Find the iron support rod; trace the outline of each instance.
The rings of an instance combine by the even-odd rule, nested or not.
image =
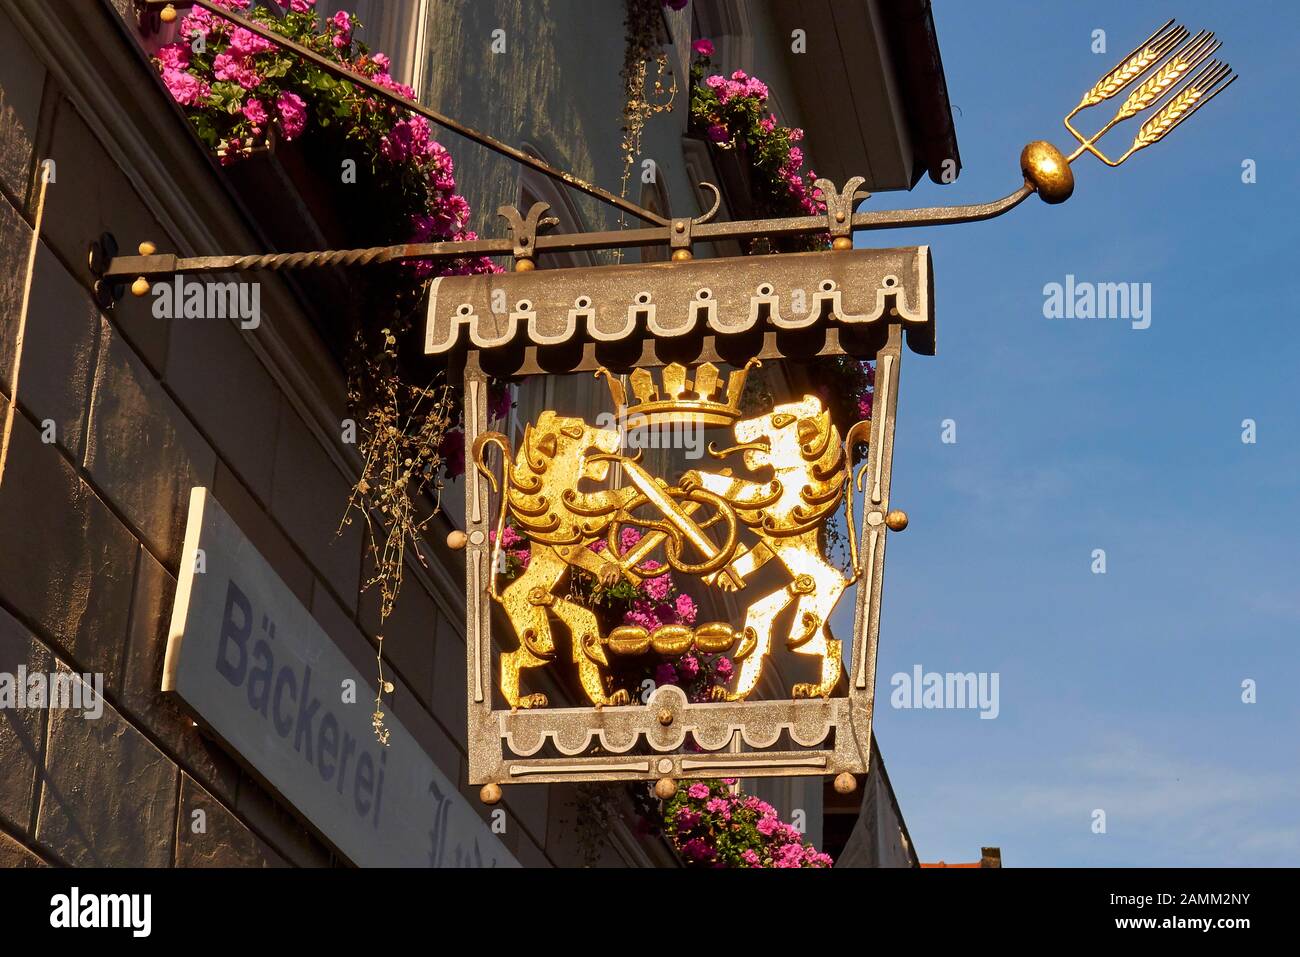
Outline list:
[[[408,244],[361,249],[250,255],[228,255],[182,258],[167,254],[114,257],[104,274],[103,279],[156,278],[177,273],[210,273],[378,264],[411,259],[450,259],[475,256],[509,256],[514,252],[511,238]],[[872,230],[957,224],[994,218],[1016,207],[1035,190],[1027,185],[998,200],[982,204],[854,213],[850,221],[854,230]],[[813,235],[829,231],[825,216],[800,217],[694,224],[691,235],[694,242]],[[536,253],[579,251],[666,245],[671,242],[671,226],[612,231],[540,235],[535,240]]]

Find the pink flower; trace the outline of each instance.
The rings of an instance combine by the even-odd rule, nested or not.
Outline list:
[[[695,41],[692,45],[692,50],[697,54],[704,57],[711,57],[715,51],[714,44],[708,39],[702,38]]]
[[[716,92],[726,87],[727,83],[726,79],[720,75],[714,75],[709,76],[705,80],[705,85]]]
[[[796,844],[780,847],[774,855],[774,866],[778,868],[799,868],[802,864],[802,848]]]
[[[292,140],[301,134],[306,124],[306,113],[305,102],[297,95],[287,91],[281,93],[276,102],[282,133],[287,141]]]
[[[623,620],[624,624],[642,627],[648,631],[653,631],[664,623],[650,612],[643,609],[632,609],[625,614]]]
[[[276,49],[275,44],[240,26],[234,30],[231,36],[228,52],[241,57],[259,53],[272,51]]]
[[[670,685],[677,685],[679,680],[674,666],[670,663],[665,662],[659,664],[656,669],[655,676],[655,682],[657,686]]]
[[[721,815],[724,820],[728,820],[731,818],[730,803],[728,800],[720,797],[716,797],[711,799],[706,803],[705,808],[708,812]]]
[[[309,12],[315,4],[316,0],[276,0],[281,8],[289,8],[292,12],[301,13]]]
[[[235,56],[228,52],[223,52],[215,57],[213,63],[215,77],[219,80],[235,82],[245,89],[253,89],[261,83],[261,78],[253,68],[251,58],[247,56]]]
[[[190,58],[190,48],[186,43],[177,42],[160,47],[155,56],[163,69],[184,70],[189,66]]]
[[[733,674],[734,668],[733,663],[730,658],[724,656],[719,658],[715,666],[715,672],[717,676],[725,681]]]
[[[681,594],[676,598],[674,609],[680,622],[689,625],[694,624],[697,613],[697,608],[692,598],[689,595]]]
[[[711,142],[720,143],[728,141],[731,137],[729,132],[726,127],[719,124],[711,124],[707,130],[707,137]]]
[[[682,848],[683,855],[689,860],[700,861],[704,861],[712,859],[714,853],[712,848],[701,838],[693,838],[685,843]]]
[[[375,75],[372,79],[381,86],[409,99],[414,99],[415,96],[414,91],[409,85],[403,84],[393,80],[390,76],[385,73],[381,73]]]
[[[388,56],[382,53],[374,53],[370,55],[370,59],[379,69],[383,73],[387,75],[391,67],[391,62]]]
[[[621,530],[620,537],[620,550],[626,552],[638,544],[642,536],[641,532],[637,528],[628,526]]]
[[[689,830],[700,822],[702,815],[695,811],[683,806],[677,811],[676,823],[679,829],[685,830]]]
[[[640,586],[641,591],[650,598],[657,601],[661,601],[667,598],[671,585],[670,576],[666,573],[657,577],[645,579]]]
[[[762,862],[757,853],[751,848],[745,850],[740,857],[751,867],[762,867]]]
[[[183,105],[196,105],[206,99],[210,93],[208,85],[189,73],[182,71],[170,69],[165,69],[162,74],[163,81],[175,101]]]
[[[263,104],[258,99],[250,97],[246,102],[242,110],[243,115],[247,119],[256,127],[261,127],[265,125],[268,120],[268,115]]]
[[[777,832],[781,825],[779,821],[773,816],[763,816],[757,823],[756,827],[759,833],[766,837],[771,837]]]
[[[202,8],[194,7],[191,11],[181,22],[179,33],[182,38],[191,38],[197,36],[206,36],[215,28],[228,23],[227,21],[214,22],[212,15]]]
[[[709,797],[710,791],[708,785],[698,781],[691,784],[687,790],[687,795],[691,798],[697,800],[703,800]]]
[[[689,680],[693,679],[698,675],[700,668],[698,658],[692,655],[685,655],[679,661],[677,665],[678,672],[684,679]]]
[[[381,138],[381,153],[394,164],[403,162],[412,157],[421,157],[427,152],[429,144],[429,128],[426,120],[418,115],[395,123],[387,135]]]

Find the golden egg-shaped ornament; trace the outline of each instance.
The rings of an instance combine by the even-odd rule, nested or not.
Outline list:
[[[480,791],[480,798],[483,804],[491,806],[499,803],[502,797],[502,792],[500,786],[494,783],[488,783],[483,786]]]
[[[1074,187],[1074,177],[1069,163],[1061,152],[1053,145],[1045,141],[1034,141],[1025,146],[1020,157],[1021,169],[1026,181],[1036,190],[1042,200],[1050,205],[1065,202],[1072,194]]]
[[[858,785],[856,778],[851,772],[842,772],[834,778],[833,786],[835,791],[840,794],[845,795],[849,794],[856,790]]]
[[[909,523],[909,518],[906,512],[895,509],[887,513],[884,520],[887,527],[893,531],[899,532],[907,528]]]
[[[664,801],[670,800],[675,795],[677,788],[676,782],[671,777],[662,777],[656,783],[654,787],[655,796]]]

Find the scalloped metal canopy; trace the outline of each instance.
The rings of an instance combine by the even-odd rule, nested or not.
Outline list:
[[[928,246],[850,250],[438,278],[430,288],[424,343],[427,355],[442,355],[464,349],[478,350],[484,366],[500,374],[576,371],[750,358],[800,358],[839,354],[874,358],[891,322],[902,325],[912,351],[928,355],[934,352],[933,276]]]

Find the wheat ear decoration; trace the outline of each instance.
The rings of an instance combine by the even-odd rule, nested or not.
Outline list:
[[[1188,35],[1188,31],[1182,25],[1169,29],[1174,21],[1170,19],[1147,40],[1141,44],[1117,67],[1101,78],[1082,98],[1075,112],[1114,96],[1163,57]]]
[[[1115,117],[1115,122],[1128,118],[1147,108],[1160,99],[1186,75],[1220,47],[1220,42],[1215,40],[1212,33],[1199,33],[1150,77],[1134,90],[1121,106]]]
[[[1168,103],[1141,125],[1129,152],[1131,153],[1156,143],[1203,105],[1229,85],[1236,77],[1227,77],[1231,70],[1227,64],[1212,61]]]

